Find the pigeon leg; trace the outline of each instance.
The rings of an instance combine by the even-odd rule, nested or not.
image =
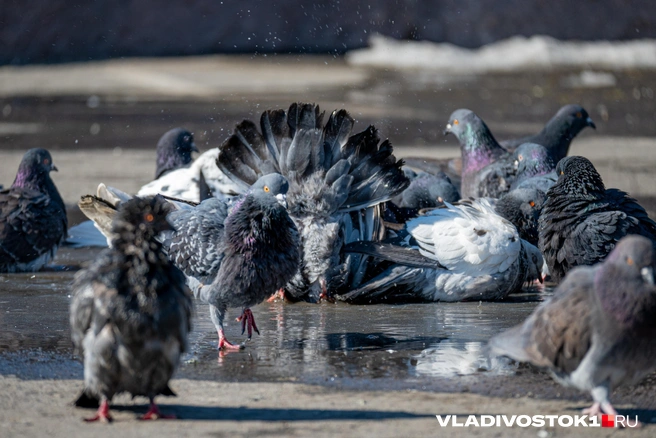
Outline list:
[[[328,293],[326,280],[322,277],[320,280],[321,289],[322,291],[319,297],[320,302],[322,299],[325,300],[330,303],[334,303],[336,301],[335,300],[329,292]]]
[[[599,416],[602,414],[601,407],[599,402],[595,402],[591,407],[584,409],[583,409],[582,413],[591,416]]]
[[[237,321],[240,321],[242,326],[242,335],[247,327],[248,333],[248,339],[251,340],[253,330],[259,335],[260,333],[255,322],[252,312],[249,308],[245,308],[241,316],[237,318]]]
[[[267,300],[268,303],[270,303],[274,302],[278,299],[283,300],[284,302],[285,296],[284,288],[281,288],[269,298]]]
[[[165,415],[160,412],[159,407],[155,403],[153,398],[150,398],[150,405],[149,409],[146,414],[141,417],[140,416],[140,420],[146,420],[169,419],[176,419],[177,417],[173,414]]]
[[[94,422],[98,421],[103,422],[110,422],[113,420],[109,412],[109,403],[107,399],[103,397],[100,405],[95,416],[90,418],[85,419],[84,421],[89,422]]]
[[[236,345],[231,343],[226,339],[225,334],[223,329],[222,328],[218,330],[218,334],[219,338],[218,347],[221,350],[226,350],[237,351],[242,349],[245,347],[242,345]]]

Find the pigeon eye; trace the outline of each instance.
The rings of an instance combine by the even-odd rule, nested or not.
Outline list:
[[[523,156],[521,155],[519,155],[518,158],[519,161],[522,161],[523,160]]]
[[[577,112],[576,115],[577,118],[582,118],[582,114],[581,112]]]
[[[560,175],[564,175],[564,172],[562,171],[561,170]]]
[[[154,218],[153,214],[149,213],[144,216],[144,218],[145,220],[150,223],[153,222]]]
[[[634,264],[634,260],[633,262],[632,258],[628,257],[626,261],[626,262],[628,265],[632,265]]]
[[[270,190],[271,189],[267,186],[264,186],[263,190],[266,192],[269,192]]]
[[[46,165],[50,164],[50,160],[46,158],[46,159],[43,160],[43,164]]]
[[[534,201],[530,201],[529,204],[532,208],[533,207],[535,206],[535,202]]]
[[[460,122],[456,119],[454,119],[453,124],[454,125],[458,125],[459,123]]]

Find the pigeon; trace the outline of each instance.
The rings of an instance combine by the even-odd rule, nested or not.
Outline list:
[[[289,180],[288,210],[300,233],[302,245],[302,261],[298,272],[285,287],[285,297],[294,301],[302,300],[316,302],[349,289],[360,281],[370,258],[357,254],[344,255],[339,251],[343,245],[356,240],[381,240],[385,234],[382,213],[384,203],[403,191],[410,184],[402,170],[403,161],[395,159],[390,141],[381,141],[373,125],[359,133],[351,135],[355,120],[344,109],[332,112],[325,125],[319,106],[314,104],[294,103],[287,110],[266,110],[260,117],[260,134],[254,121],[245,120],[236,126],[234,134],[221,145],[217,164],[220,170],[245,190],[261,176],[270,173],[280,173]]]
[[[528,142],[538,144],[544,146],[547,150],[554,163],[558,163],[563,157],[567,156],[571,141],[586,127],[591,127],[596,130],[596,126],[584,108],[579,105],[571,104],[562,107],[547,123],[540,133],[530,136],[501,142],[501,145],[508,150],[513,151],[521,145]]]
[[[402,193],[391,200],[394,204],[401,208],[419,209],[428,208],[433,208],[443,204],[444,201],[452,203],[458,201],[460,197],[458,190],[451,182],[448,176],[443,171],[436,174],[430,174],[425,172],[421,172],[410,179],[410,184]],[[407,177],[409,173],[404,170]]]
[[[111,421],[108,404],[116,393],[127,392],[134,396],[147,396],[151,407],[142,419],[164,418],[154,401],[155,395],[171,393],[168,383],[179,363],[180,356],[188,347],[188,334],[191,330],[192,296],[186,285],[184,274],[168,260],[155,236],[159,233],[172,228],[166,217],[170,206],[160,197],[141,198],[136,197],[122,204],[113,223],[115,238],[112,248],[104,249],[90,266],[76,275],[73,286],[73,296],[70,308],[70,324],[74,346],[84,357],[85,390],[80,399],[100,399],[100,404],[96,416],[86,421]]]
[[[502,198],[493,202],[496,213],[511,222],[517,229],[520,237],[533,245],[537,246],[539,237],[538,229],[539,219],[543,204],[546,200],[546,194],[539,189],[527,187],[521,187],[510,191]]]
[[[519,291],[524,283],[541,279],[543,260],[537,248],[520,238],[516,228],[509,222],[497,214],[487,198],[461,201],[459,205],[446,204],[445,208],[437,208],[406,223],[407,237],[400,242],[355,242],[345,246],[344,251],[363,253],[394,263],[356,289],[342,295],[338,299],[352,303],[432,301],[501,300],[511,293]]]
[[[446,135],[452,133],[460,142],[462,162],[461,185],[460,191],[463,198],[474,197],[487,197],[498,198],[510,189],[514,177],[515,169],[514,161],[511,154],[502,147],[498,143],[483,120],[473,112],[467,109],[458,109],[452,113],[444,133]]]
[[[246,195],[239,199],[229,208],[218,199],[206,200],[193,210],[171,213],[171,222],[179,229],[165,241],[170,259],[189,276],[199,281],[193,288],[195,297],[210,305],[210,314],[219,336],[219,349],[240,349],[244,346],[230,343],[225,336],[223,323],[227,308],[239,307],[243,309],[239,320],[242,324],[242,334],[247,327],[249,340],[253,331],[259,332],[250,308],[264,300],[286,285],[298,271],[300,262],[300,237],[298,231],[283,204],[290,185],[282,175],[275,173],[260,177]]]
[[[192,133],[182,128],[175,128],[166,132],[159,140],[157,146],[157,154],[155,179],[158,179],[164,175],[177,169],[189,167],[192,161],[191,152],[200,152],[195,144]]]
[[[584,410],[588,415],[617,414],[608,398],[611,391],[620,385],[635,383],[656,367],[656,291],[653,268],[655,263],[653,243],[649,239],[639,236],[627,236],[620,241],[604,262],[591,267],[584,266],[573,269],[555,291],[553,297],[539,306],[525,322],[494,337],[489,342],[491,352],[547,369],[558,383],[590,392],[594,401],[591,408]]]
[[[575,266],[592,265],[603,261],[619,240],[626,235],[631,234],[643,235],[656,242],[656,223],[649,218],[644,208],[626,193],[617,189],[606,189],[601,177],[589,160],[579,155],[563,158],[557,165],[556,170],[558,177],[556,184],[549,189],[539,220],[539,247],[544,256],[553,280],[558,282]]]
[[[540,145],[532,143],[525,143],[518,148],[513,154],[514,158],[517,163],[517,169],[514,181],[511,186],[511,190],[518,188],[533,188],[545,193],[554,185],[558,177],[555,171],[556,163],[549,155],[547,149]]]
[[[19,166],[16,177],[11,187],[0,192],[0,272],[10,273],[15,272],[37,271],[53,259],[59,247],[66,238],[68,222],[64,203],[50,175],[51,170],[58,171],[48,150],[35,148],[26,152]]]

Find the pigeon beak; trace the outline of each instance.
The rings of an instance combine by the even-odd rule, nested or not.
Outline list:
[[[190,150],[193,152],[197,152],[198,153],[200,152],[195,143],[193,141],[190,146]]]
[[[596,126],[592,119],[589,116],[586,120],[587,125],[596,130]]]
[[[51,165],[51,169],[49,170],[54,171],[58,172],[58,168],[53,164]]]
[[[654,285],[654,278],[653,271],[652,267],[643,267],[641,270],[641,274],[644,280],[649,284]]]
[[[287,208],[286,195],[284,194],[278,194],[275,196],[279,203],[286,208]]]
[[[452,124],[448,124],[447,123],[446,128],[443,132],[444,137],[445,136],[451,133]]]

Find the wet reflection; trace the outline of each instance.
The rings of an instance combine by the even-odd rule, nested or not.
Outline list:
[[[220,355],[217,349],[217,335],[205,305],[197,305],[190,347],[178,376],[219,380],[329,382],[335,379],[355,379],[362,381],[385,379],[403,384],[425,376],[446,377],[484,372],[509,373],[513,368],[497,360],[487,361],[484,344],[494,334],[523,320],[550,290],[541,287],[528,289],[504,302],[485,302],[358,306],[344,304],[264,303],[252,309],[262,335],[255,335],[243,351]],[[0,355],[38,351],[71,358],[72,351],[68,325],[69,285],[75,275],[73,271],[32,274],[14,274],[0,276]],[[239,342],[245,339],[235,318],[240,313],[236,309],[228,313],[226,332],[229,339]],[[88,251],[64,249],[60,257],[68,264],[77,264],[93,255]],[[0,375],[4,372],[0,361]]]

